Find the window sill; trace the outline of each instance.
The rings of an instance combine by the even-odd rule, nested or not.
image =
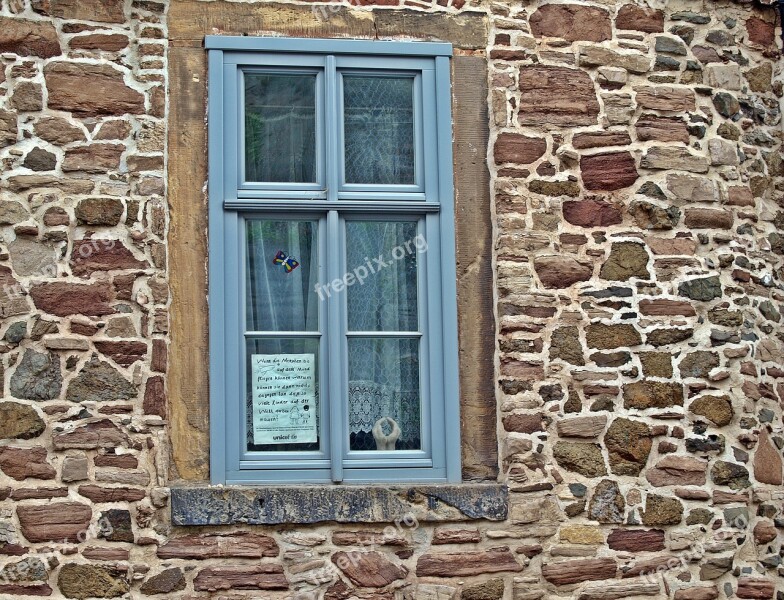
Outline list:
[[[241,487],[201,486],[173,487],[171,491],[172,523],[179,526],[194,526],[244,524],[255,525],[270,524],[308,524],[324,522],[353,523],[388,523],[414,516],[419,522],[433,522],[483,520],[504,521],[508,512],[508,487],[497,484],[444,484],[440,485],[377,486],[307,486]]]

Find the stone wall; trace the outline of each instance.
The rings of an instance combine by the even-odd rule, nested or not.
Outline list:
[[[383,14],[391,31],[401,10],[460,17],[470,11],[486,15],[492,25],[486,51],[458,50],[488,60],[491,142],[488,152],[494,202],[500,480],[510,486],[508,520],[425,523],[404,512],[384,524],[175,527],[171,523],[167,408],[185,400],[165,395],[169,347],[166,176],[167,11],[179,0],[3,0],[0,15],[0,299],[3,397],[0,408],[0,597],[121,597],[368,600],[503,600],[637,598],[784,598],[781,537],[784,520],[782,469],[784,378],[782,320],[784,245],[784,178],[780,97],[784,94],[773,7],[748,2],[562,3],[473,0],[365,0],[349,3],[356,15]],[[169,244],[195,243],[171,235]]]
[[[782,249],[781,66],[774,43],[774,11],[760,5],[707,2],[669,2],[664,8],[629,4],[541,4],[518,9],[494,6],[496,28],[491,49],[493,119],[498,132],[492,152],[495,173],[500,376],[504,468],[513,490],[541,492],[514,494],[510,520],[538,539],[543,554],[519,577],[548,590],[543,597],[613,598],[640,595],[684,598],[781,598],[782,438]],[[665,571],[660,587],[635,575],[659,568]],[[600,579],[567,593],[568,585]],[[539,598],[540,591],[532,591],[517,598]]]

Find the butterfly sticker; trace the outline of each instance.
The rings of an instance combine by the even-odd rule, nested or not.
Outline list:
[[[287,256],[284,252],[279,250],[274,258],[273,257],[272,263],[276,265],[281,265],[285,270],[287,274],[290,273],[300,265],[298,261],[292,257]]]

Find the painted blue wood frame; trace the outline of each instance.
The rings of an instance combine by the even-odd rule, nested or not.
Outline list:
[[[209,209],[211,482],[218,484],[314,483],[435,482],[460,482],[460,460],[456,290],[452,158],[450,59],[452,45],[439,43],[208,36],[205,43],[209,53]],[[319,219],[319,249],[326,282],[341,277],[345,268],[345,219],[383,219],[416,219],[429,247],[422,257],[419,277],[421,322],[419,328],[421,360],[420,381],[425,428],[421,451],[349,452],[347,411],[340,399],[347,398],[347,329],[344,293],[319,309],[321,400],[326,409],[322,416],[323,442],[320,453],[254,453],[245,450],[245,356],[244,337],[273,335],[269,332],[247,332],[244,325],[244,230],[246,218]],[[295,69],[321,70],[317,122],[319,133],[319,185],[249,183],[242,180],[243,99],[242,80],[244,71]],[[416,77],[417,177],[415,186],[342,185],[342,151],[340,78],[341,68],[381,75],[404,71]]]
[[[209,35],[205,37],[205,48],[209,50],[279,52],[337,54],[383,55],[402,56],[452,56],[452,47],[451,43],[431,42],[409,42],[335,39],[266,37]]]

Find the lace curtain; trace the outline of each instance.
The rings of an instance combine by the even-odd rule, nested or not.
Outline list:
[[[370,275],[363,283],[349,288],[347,306],[349,331],[366,332],[418,331],[417,282],[417,253],[411,242],[417,235],[417,222],[347,222],[347,264],[350,271],[380,256],[387,266]],[[420,440],[419,355],[419,340],[415,338],[349,338],[349,418],[351,432],[355,434],[351,449],[375,449],[375,440],[367,435],[380,417],[389,416],[397,422],[402,432],[396,449],[418,448]],[[393,251],[403,254],[399,260],[393,258]],[[407,241],[412,252],[404,250]]]
[[[414,184],[413,78],[408,78],[344,76],[345,156],[345,175],[347,183],[398,184]]]

